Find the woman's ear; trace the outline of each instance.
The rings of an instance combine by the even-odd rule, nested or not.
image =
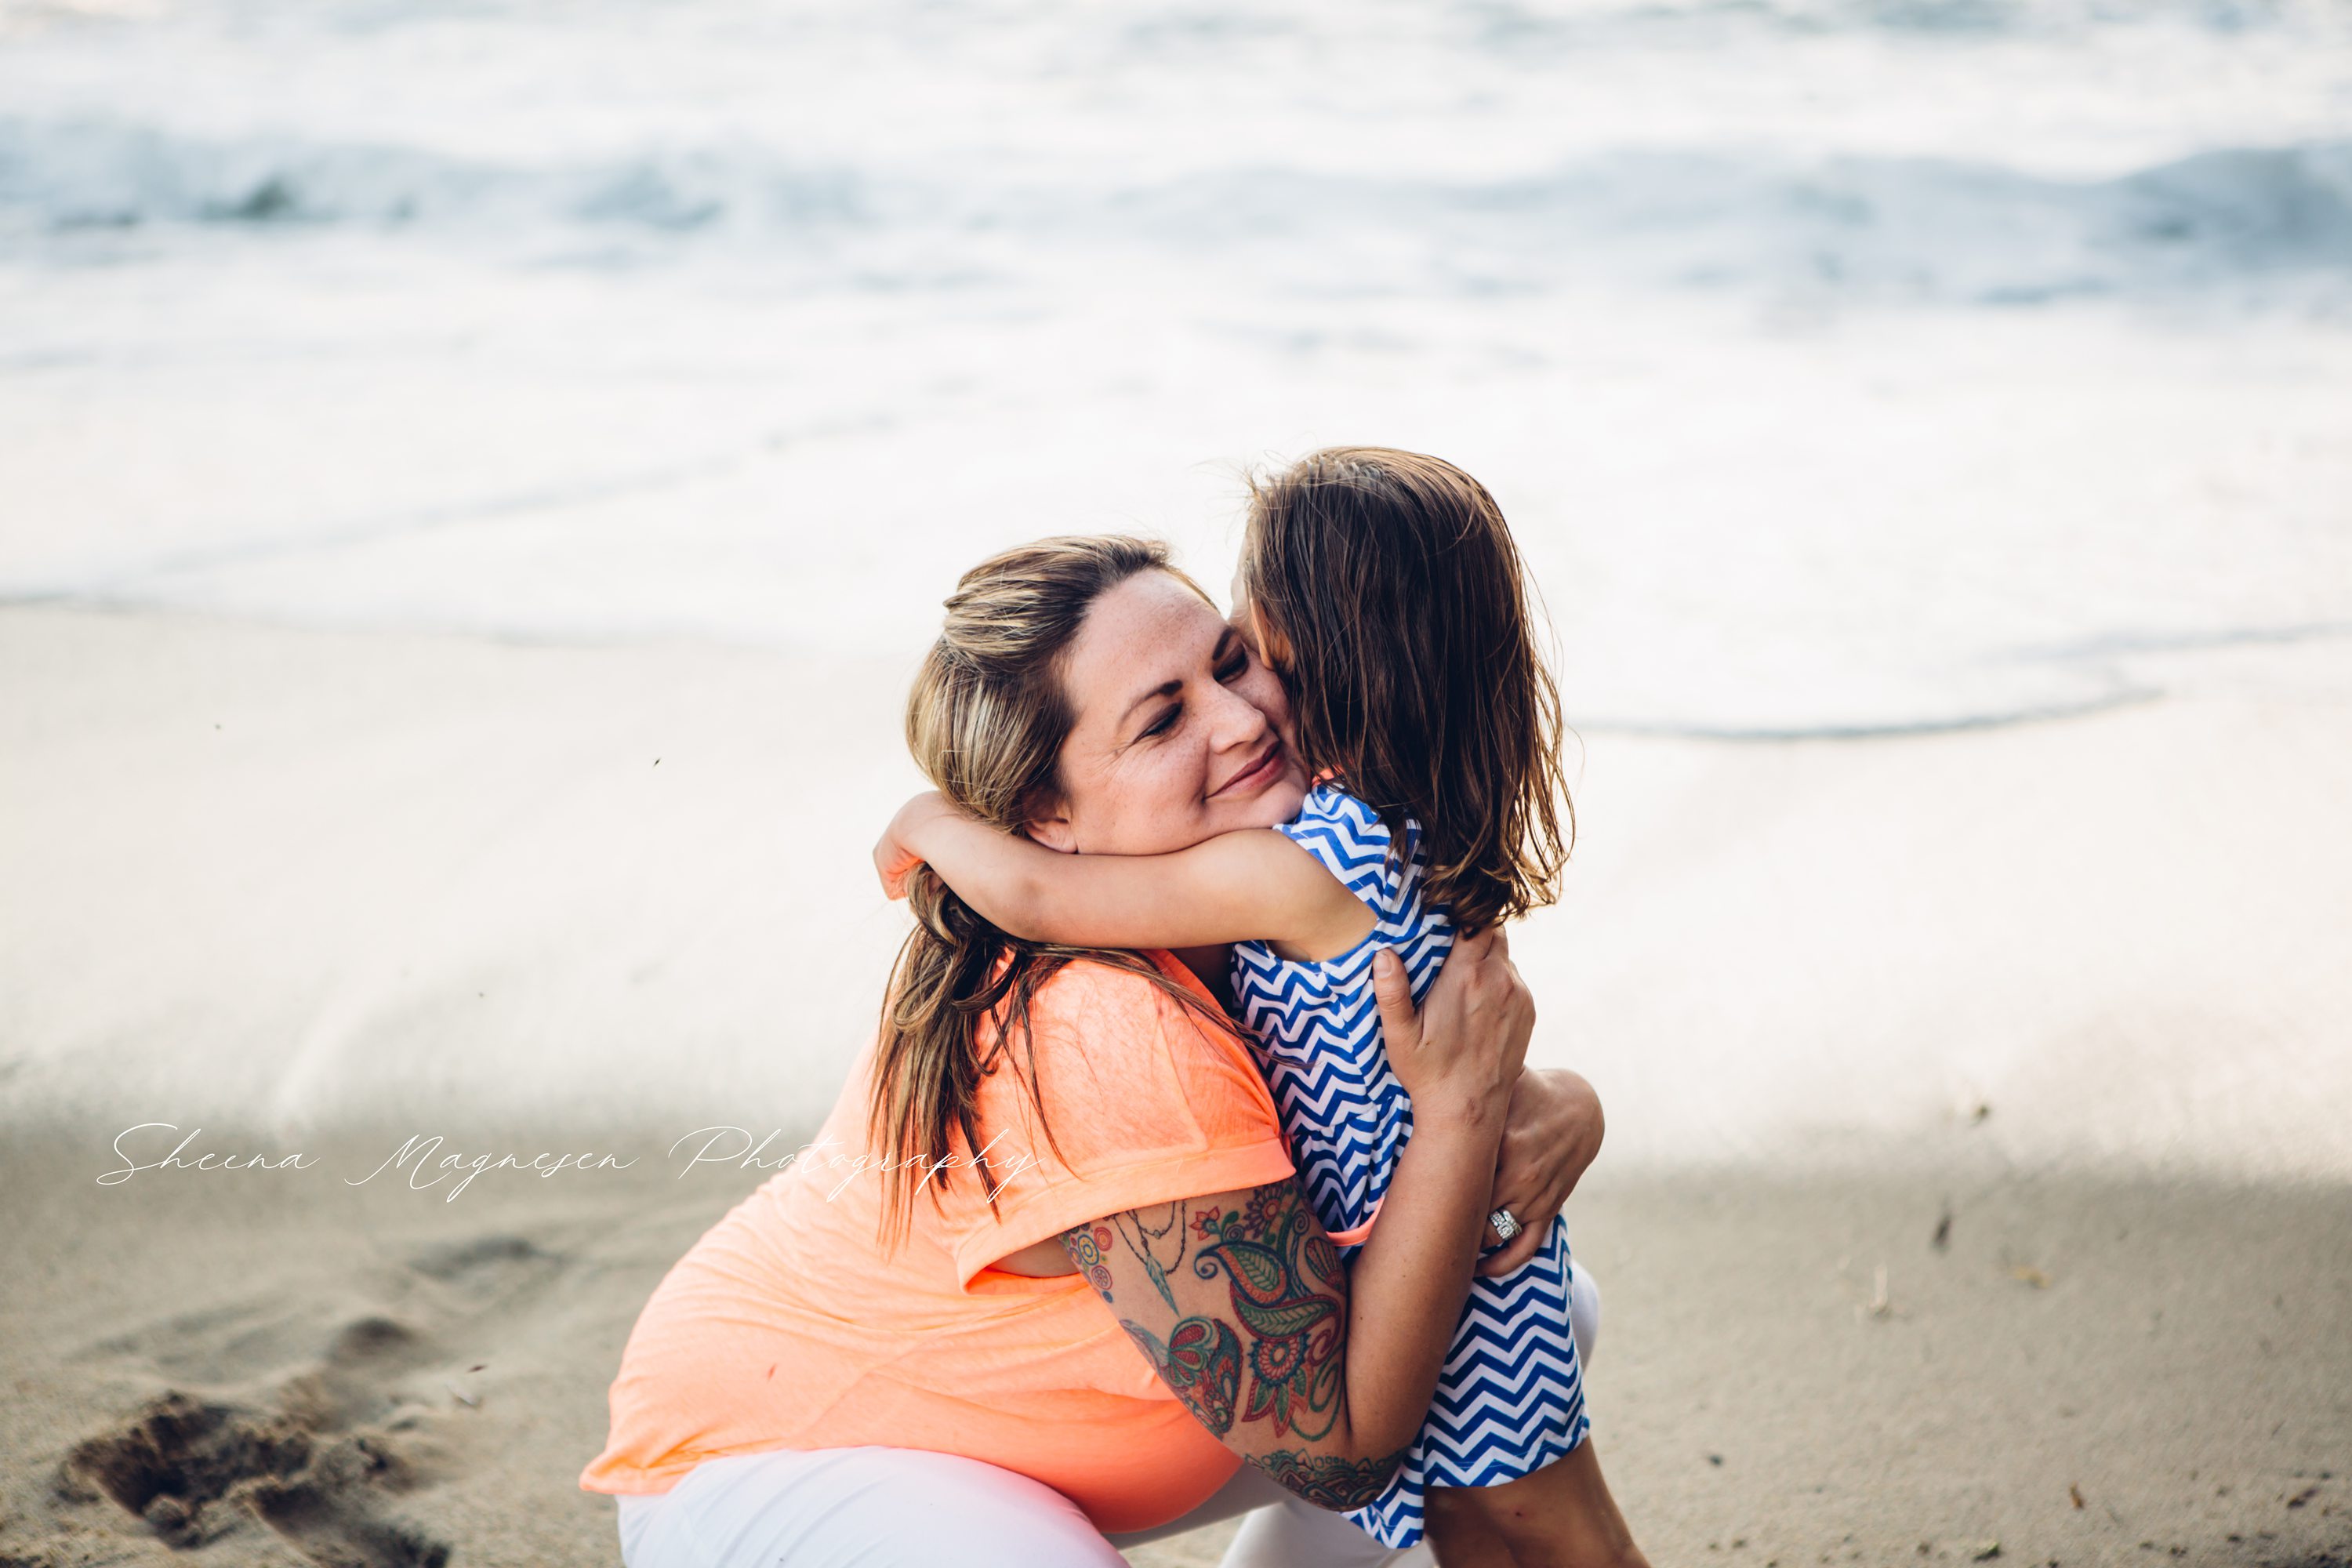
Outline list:
[[[1057,807],[1049,815],[1034,817],[1025,825],[1025,834],[1032,841],[1060,853],[1077,853],[1074,830],[1066,815]]]

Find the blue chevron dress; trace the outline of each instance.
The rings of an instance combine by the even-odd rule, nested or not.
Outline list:
[[[1337,1235],[1370,1223],[1412,1130],[1411,1101],[1389,1066],[1371,987],[1371,958],[1383,946],[1395,949],[1404,963],[1416,1004],[1423,998],[1453,943],[1453,927],[1443,908],[1424,904],[1419,889],[1424,868],[1418,825],[1409,823],[1405,853],[1393,856],[1390,832],[1370,807],[1328,784],[1317,784],[1296,817],[1277,828],[1308,851],[1373,911],[1376,926],[1362,943],[1334,959],[1288,962],[1259,942],[1235,944],[1230,971],[1243,1016],[1255,1037],[1300,1177],[1327,1230]],[[1549,1242],[1526,1266],[1500,1278],[1475,1277],[1430,1409],[1387,1493],[1348,1516],[1383,1543],[1400,1549],[1421,1542],[1425,1488],[1491,1486],[1522,1477],[1572,1451],[1589,1431],[1570,1319],[1570,1247],[1564,1219],[1555,1220]],[[1361,1247],[1339,1248],[1349,1262]]]

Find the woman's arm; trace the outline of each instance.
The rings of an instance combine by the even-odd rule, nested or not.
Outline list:
[[[1512,1086],[1518,1077],[1534,1011],[1499,932],[1488,931],[1458,942],[1417,1018],[1401,963],[1381,953],[1375,980],[1392,1067],[1413,1098],[1416,1126],[1385,1196],[1379,1223],[1351,1268],[1343,1266],[1295,1178],[1250,1190],[1207,1194],[1155,1209],[1113,1215],[1066,1232],[1063,1245],[1160,1375],[1208,1430],[1301,1498],[1333,1510],[1360,1507],[1383,1491],[1426,1413],[1470,1283]]]
[[[924,862],[992,926],[1022,940],[1104,948],[1185,948],[1256,939],[1276,942],[1313,958],[1335,956],[1360,942],[1373,928],[1372,913],[1310,854],[1281,835],[1264,828],[1228,833],[1173,853],[1137,857],[1061,853],[969,818],[932,791],[908,802],[876,847],[875,860],[887,896],[903,897],[905,876]]]

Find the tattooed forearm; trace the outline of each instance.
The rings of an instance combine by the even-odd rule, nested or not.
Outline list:
[[[1356,1508],[1378,1497],[1392,1479],[1403,1452],[1378,1458],[1360,1458],[1349,1422],[1346,1391],[1348,1284],[1344,1267],[1297,1184],[1293,1178],[1243,1192],[1209,1194],[1171,1205],[1113,1215],[1064,1232],[1063,1245],[1073,1264],[1106,1301],[1117,1303],[1119,1324],[1167,1386],[1208,1432],[1246,1456],[1297,1495],[1329,1510]]]
[[[1223,1276],[1233,1313],[1248,1335],[1249,1388],[1242,1421],[1268,1420],[1276,1433],[1312,1441],[1328,1435],[1341,1410],[1346,1327],[1340,1303],[1341,1267],[1335,1250],[1304,1207],[1294,1182],[1256,1188],[1240,1212],[1227,1214],[1212,1207],[1194,1215],[1193,1232],[1202,1243],[1192,1268],[1203,1280]]]
[[[1362,1507],[1380,1498],[1406,1455],[1402,1449],[1379,1459],[1353,1460],[1286,1449],[1257,1456],[1251,1460],[1280,1484],[1304,1500],[1330,1510],[1345,1510]]]
[[[1195,1317],[1180,1320],[1163,1346],[1143,1325],[1121,1319],[1121,1326],[1156,1366],[1163,1380],[1211,1433],[1223,1439],[1234,1424],[1242,1356],[1240,1342],[1231,1327],[1214,1319]]]

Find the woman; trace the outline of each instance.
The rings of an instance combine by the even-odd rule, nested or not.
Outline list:
[[[1379,984],[1394,1066],[1416,1104],[1416,1131],[1365,1251],[1345,1271],[1298,1190],[1265,1084],[1215,1006],[1223,952],[1129,954],[1050,948],[1007,939],[920,873],[911,893],[919,924],[901,956],[881,1035],[852,1076],[809,1157],[770,1181],[719,1222],[661,1282],[638,1321],[612,1389],[613,1433],[581,1484],[621,1496],[624,1555],[631,1568],[801,1563],[1118,1564],[1113,1541],[1289,1496],[1325,1510],[1352,1506],[1383,1483],[1426,1409],[1494,1199],[1540,1230],[1597,1142],[1597,1110],[1579,1080],[1519,1077],[1533,1012],[1498,936],[1458,945],[1418,1019],[1393,963]],[[1149,854],[1289,816],[1307,782],[1279,747],[1282,689],[1160,548],[1127,539],[1051,540],[999,555],[965,576],[908,704],[908,742],[938,789],[984,821],[1077,851]],[[1381,1560],[1346,1521],[1293,1506],[1254,1519],[1235,1556],[1302,1563]],[[1130,720],[1149,698],[1182,711],[1141,745]],[[1595,1561],[1631,1552],[1611,1509],[1596,1518]],[[1528,1145],[1572,1144],[1531,1161]]]

